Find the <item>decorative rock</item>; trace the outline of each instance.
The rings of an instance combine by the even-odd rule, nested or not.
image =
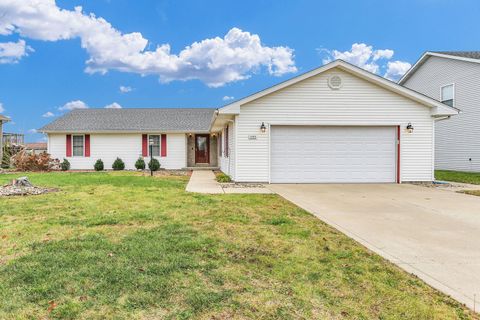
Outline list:
[[[24,196],[29,195],[34,195],[45,194],[43,193],[58,191],[55,189],[42,188],[33,186],[27,177],[19,177],[21,178],[14,179],[11,183],[0,188],[0,196],[11,196],[20,195]]]
[[[12,186],[23,187],[33,187],[33,186],[29,180],[28,177],[19,177],[21,178],[14,179],[11,184]]]

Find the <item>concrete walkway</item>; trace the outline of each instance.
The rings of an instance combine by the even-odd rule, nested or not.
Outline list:
[[[216,180],[213,171],[209,170],[194,170],[187,185],[186,190],[188,192],[192,192],[210,194],[222,194],[224,193],[223,189],[220,184]]]
[[[187,192],[191,192],[209,194],[270,194],[275,193],[262,185],[234,184],[225,184],[223,185],[217,182],[215,175],[212,170],[194,170],[188,183],[186,189]]]
[[[432,286],[473,308],[475,298],[476,310],[480,310],[480,197],[432,188],[407,184],[329,185],[300,185],[270,185],[272,190],[315,215],[319,218],[405,270],[416,275]]]

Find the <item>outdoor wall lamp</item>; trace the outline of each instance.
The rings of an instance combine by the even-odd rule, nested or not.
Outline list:
[[[408,123],[406,127],[406,128],[408,132],[409,133],[413,133],[414,128],[412,124],[410,123]]]
[[[261,132],[264,133],[265,133],[267,128],[265,124],[264,123],[263,121],[260,127]]]

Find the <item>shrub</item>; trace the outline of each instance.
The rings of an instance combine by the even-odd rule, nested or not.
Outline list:
[[[66,171],[70,169],[71,166],[69,161],[67,159],[63,159],[63,160],[60,165],[62,171]]]
[[[103,171],[104,169],[104,164],[102,160],[100,159],[98,159],[94,165],[94,169],[97,171]]]
[[[7,145],[4,145],[3,148],[3,154],[0,167],[4,169],[9,169],[11,165],[11,157],[12,155],[10,149]]]
[[[149,161],[148,166],[151,171],[158,171],[160,168],[160,164],[158,160],[154,158]]]
[[[49,154],[45,152],[40,154],[29,154],[22,150],[14,155],[11,159],[12,159],[12,163],[15,168],[20,171],[43,171],[58,170],[60,166],[60,163],[58,159],[52,159]]]
[[[125,164],[121,159],[117,157],[115,161],[113,162],[112,167],[113,170],[124,170],[125,168]]]
[[[135,165],[136,169],[139,170],[145,170],[146,165],[144,159],[141,157],[139,157],[136,162]]]
[[[217,182],[223,183],[227,183],[232,181],[230,177],[230,176],[227,175],[223,173],[218,173],[220,174],[217,174],[216,178]]]

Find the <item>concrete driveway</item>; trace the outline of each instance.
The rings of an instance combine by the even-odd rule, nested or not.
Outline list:
[[[480,197],[408,184],[328,185],[312,185],[292,184],[290,185],[270,185],[271,190],[310,212],[319,218],[407,271],[416,275],[432,286],[473,308],[476,293],[476,311],[480,310]]]

